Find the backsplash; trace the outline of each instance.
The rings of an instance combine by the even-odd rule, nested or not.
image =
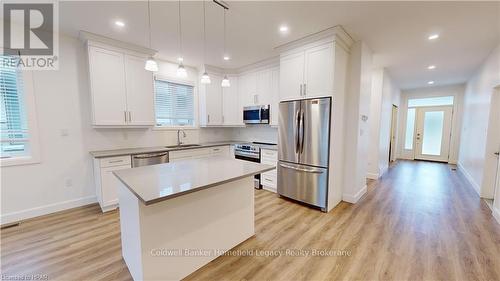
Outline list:
[[[270,143],[276,143],[277,145],[278,139],[278,128],[274,127],[270,127],[269,125],[250,125],[243,128],[237,128],[233,129],[233,139],[235,140],[250,141],[254,141]]]

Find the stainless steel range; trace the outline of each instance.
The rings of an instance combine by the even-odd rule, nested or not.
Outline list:
[[[260,152],[260,148],[258,145],[250,143],[245,143],[243,144],[237,144],[236,143],[234,151],[236,160],[237,159],[243,160],[260,163],[260,159],[261,157]],[[260,184],[260,174],[254,176],[254,187],[261,190],[262,186]]]

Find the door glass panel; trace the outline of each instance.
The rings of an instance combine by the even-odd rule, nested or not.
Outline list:
[[[409,110],[408,108],[407,119],[406,128],[405,145],[405,149],[410,150],[414,149],[413,148],[414,129],[415,127],[415,108],[410,108]]]
[[[445,96],[443,97],[422,98],[414,99],[409,99],[408,102],[408,107],[414,107],[433,106],[442,106],[453,105],[454,96]]]
[[[444,111],[434,111],[432,112],[425,112],[424,121],[423,141],[422,146],[422,154],[427,155],[434,155],[439,156],[441,153],[442,136],[444,121]]]

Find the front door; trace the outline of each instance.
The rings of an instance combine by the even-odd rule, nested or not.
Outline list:
[[[448,162],[451,131],[452,115],[453,111],[452,106],[437,106],[433,107],[422,107],[417,109],[416,124],[416,131],[415,142],[416,146],[415,155],[415,159]]]

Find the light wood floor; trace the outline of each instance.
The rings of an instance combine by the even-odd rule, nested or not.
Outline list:
[[[491,216],[491,211],[466,182],[462,176],[445,164],[402,161],[390,169],[384,178],[370,184],[368,193],[355,205],[343,203],[327,214],[279,198],[274,194],[259,190],[255,191],[256,217],[256,235],[238,246],[235,250],[272,251],[289,249],[300,250],[344,250],[347,255],[320,257],[295,257],[284,254],[280,256],[226,256],[218,258],[189,276],[188,280],[418,280],[500,280],[500,227]],[[121,256],[118,212],[101,214],[98,206],[94,205],[27,221],[17,227],[1,230],[1,272],[6,276],[30,274],[46,274],[50,280],[131,280],[130,276]]]

